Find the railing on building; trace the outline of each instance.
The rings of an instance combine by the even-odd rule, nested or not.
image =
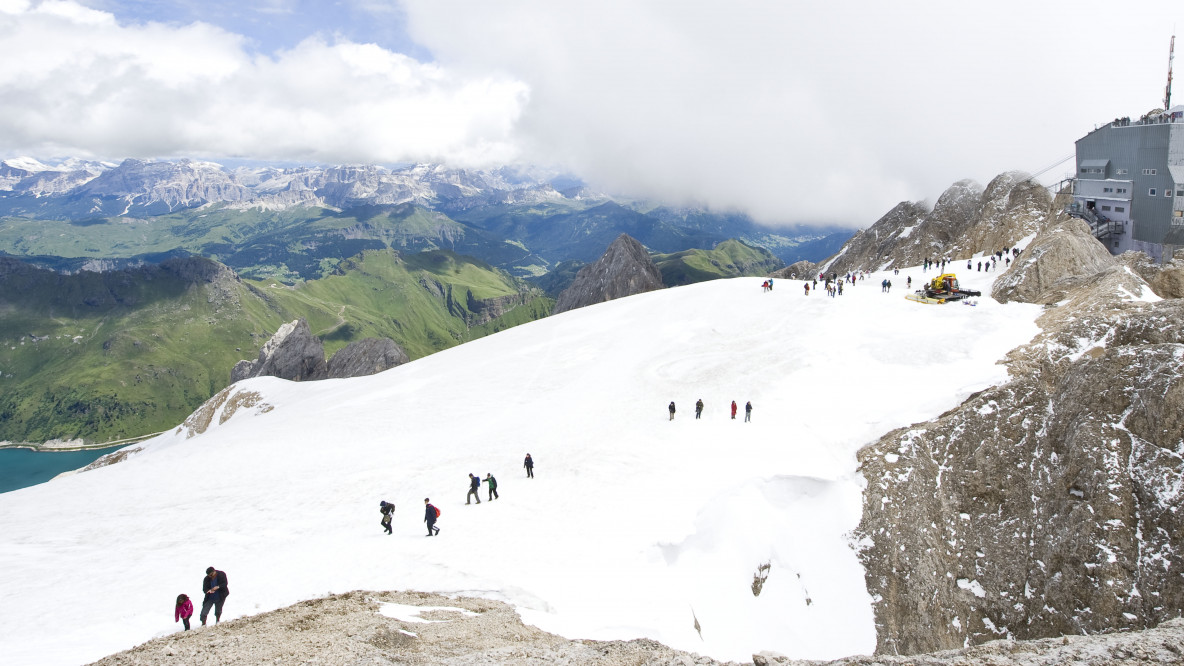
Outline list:
[[[1066,207],[1065,212],[1070,215],[1086,221],[1095,237],[1101,241],[1123,234],[1125,230],[1122,222],[1110,219],[1093,209],[1082,206],[1080,202],[1075,202]]]

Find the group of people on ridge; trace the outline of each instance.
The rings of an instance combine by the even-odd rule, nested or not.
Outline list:
[[[695,419],[700,419],[704,408],[704,402],[700,397],[695,404]],[[676,411],[676,406],[674,401],[671,401],[668,406],[669,420],[673,421]],[[750,400],[745,406],[745,422],[751,421],[752,404]],[[731,401],[731,419],[735,419],[737,415],[738,409],[737,401]]]
[[[484,480],[469,472],[470,484],[466,500],[466,505],[471,504],[474,498],[477,504],[481,503],[479,495],[480,484],[484,482],[488,484],[488,500],[492,501],[500,497],[497,489],[498,485],[496,478],[488,472]],[[441,513],[440,509],[432,504],[429,497],[423,499],[425,507],[424,521],[427,526],[427,536],[434,536],[439,534],[440,530],[436,523]],[[395,504],[382,500],[380,504],[381,519],[380,524],[388,535],[393,533],[391,526],[395,509]],[[534,478],[533,470],[534,462],[531,454],[527,452],[523,465],[526,470],[527,478]]]

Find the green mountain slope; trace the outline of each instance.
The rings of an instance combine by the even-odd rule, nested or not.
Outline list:
[[[0,441],[42,441],[59,437],[104,441],[150,433],[176,424],[228,382],[235,361],[255,358],[259,348],[282,323],[303,316],[324,340],[327,355],[356,339],[374,336],[392,337],[414,358],[549,314],[553,302],[509,275],[474,260],[443,251],[406,256],[384,249],[343,261],[329,277],[292,287],[275,281],[243,279],[224,266],[202,258],[174,259],[162,264],[114,272],[61,275],[0,257]]]
[[[663,283],[669,287],[715,279],[745,276],[763,276],[783,266],[783,262],[767,250],[749,246],[737,240],[731,239],[721,243],[711,250],[690,250],[669,254],[655,254],[652,258],[662,274]]]

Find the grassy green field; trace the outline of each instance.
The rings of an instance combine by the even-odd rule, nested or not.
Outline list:
[[[652,258],[662,275],[663,283],[667,286],[677,286],[715,279],[745,276],[763,276],[783,266],[782,262],[765,249],[751,247],[737,240],[728,240],[720,243],[712,250],[695,249],[669,254],[655,254]]]
[[[368,337],[391,337],[415,358],[549,314],[553,301],[525,287],[519,280],[472,259],[441,250],[407,256],[385,249],[341,261],[326,278],[289,286],[273,280],[245,280],[220,264],[193,257],[125,271],[63,275],[0,258],[0,441],[41,441],[63,437],[106,441],[158,431],[177,424],[206,399],[229,383],[229,372],[237,360],[255,358],[259,348],[282,323],[304,316],[330,354],[352,341]]]

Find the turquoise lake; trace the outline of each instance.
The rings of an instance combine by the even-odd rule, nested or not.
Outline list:
[[[103,455],[121,447],[108,448],[79,451],[36,451],[28,449],[0,449],[0,493],[8,492],[48,481],[60,473],[84,467]]]

